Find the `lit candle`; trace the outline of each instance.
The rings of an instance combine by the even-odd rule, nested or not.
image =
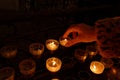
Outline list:
[[[60,70],[61,68],[62,63],[61,60],[55,57],[50,57],[52,58],[48,58],[46,62],[46,67],[49,71],[54,72],[56,72]]]
[[[120,66],[114,66],[110,68],[108,73],[107,74],[109,80],[120,80],[120,68],[119,70]]]
[[[97,55],[98,51],[97,50],[96,45],[89,45],[86,47],[86,51],[88,54],[90,59],[91,58],[92,58]]]
[[[104,66],[101,62],[97,61],[92,61],[90,65],[90,69],[93,73],[98,74],[104,73],[103,72],[105,67]]]
[[[60,43],[62,46],[65,46],[68,41],[67,39],[63,39],[65,40],[61,40]]]
[[[70,38],[69,37],[65,38],[61,37],[60,36],[59,41],[62,46],[65,46],[69,39],[70,41]]]
[[[112,73],[116,75],[117,73],[117,72],[116,68],[111,68],[112,72]]]
[[[29,52],[36,57],[38,57],[39,58],[44,51],[44,45],[40,43],[34,43],[30,44],[29,48]]]
[[[48,39],[47,41],[46,39],[46,45],[47,49],[53,51],[57,49],[58,49],[59,45],[59,42],[56,40],[52,39]]]
[[[98,52],[90,51],[89,54],[91,57],[96,55],[97,53]]]
[[[75,58],[81,62],[85,62],[86,58],[87,58],[87,54],[86,54],[85,50],[80,49],[76,49],[74,54]]]

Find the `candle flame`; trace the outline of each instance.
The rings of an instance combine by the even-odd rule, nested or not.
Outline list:
[[[53,43],[55,42],[51,42],[51,45],[55,44]]]
[[[93,65],[93,68],[96,69],[96,67],[97,66]]]
[[[112,69],[113,74],[116,74],[117,72],[115,68]]]
[[[56,64],[56,62],[54,60],[52,64],[54,67]]]
[[[62,40],[60,40],[60,44],[63,46],[65,46],[68,41],[68,39],[66,38]]]
[[[51,47],[55,46],[55,44],[56,43],[52,42],[50,44]]]
[[[67,41],[67,39],[64,39],[64,41]]]
[[[62,63],[60,59],[55,57],[50,57],[52,58],[47,59],[46,63],[46,67],[49,71],[54,72],[56,72],[60,70],[61,68]]]
[[[94,62],[91,62],[90,68],[92,72],[96,74],[100,74],[103,73],[104,69],[104,65],[101,63],[97,61],[92,61]]]
[[[57,48],[56,47],[56,46],[54,42],[51,42],[50,45],[51,49]]]

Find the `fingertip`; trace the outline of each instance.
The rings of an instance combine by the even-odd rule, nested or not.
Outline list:
[[[65,46],[66,47],[71,47],[72,45],[67,43]]]
[[[73,40],[70,40],[70,42],[69,40],[65,46],[67,47],[70,47],[74,45],[75,43],[74,44]]]
[[[66,33],[65,35],[64,33],[62,37],[64,38],[67,37]]]
[[[67,36],[71,33],[67,30],[63,35],[63,37],[69,37]]]

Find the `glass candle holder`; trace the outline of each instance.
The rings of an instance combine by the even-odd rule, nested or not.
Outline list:
[[[120,65],[115,65],[117,66],[112,66],[109,70],[108,74],[107,72],[108,80],[120,80]]]
[[[59,46],[59,42],[57,40],[53,39],[49,39],[47,40],[46,41],[46,48],[51,51],[57,50]]]
[[[11,67],[2,67],[4,68],[0,69],[0,80],[14,80],[15,74],[15,70]]]
[[[60,70],[61,68],[62,63],[60,59],[55,57],[50,57],[52,58],[48,58],[46,61],[46,68],[51,72],[56,72]]]
[[[97,61],[92,61],[90,65],[90,69],[93,73],[98,74],[104,73],[103,72],[105,68],[103,64],[101,62]]]
[[[26,59],[24,60],[19,63],[19,67],[20,71],[23,75],[28,76],[30,77],[34,75],[36,67],[36,62],[35,64],[34,60],[30,59]]]
[[[17,52],[17,48],[14,46],[10,46],[12,45],[8,46],[5,46],[0,49],[1,53],[1,57],[2,56],[5,58],[12,58],[16,56]]]
[[[103,63],[106,69],[107,68],[111,68],[113,66],[114,62],[113,63],[112,59],[108,58],[101,58],[101,63]]]
[[[61,37],[60,36],[59,41],[62,46],[65,46],[67,43],[71,38],[69,37],[64,37],[66,38]]]
[[[90,58],[92,58],[97,55],[98,52],[97,47],[98,46],[92,45],[88,45],[86,48],[86,52],[87,52]]]
[[[40,43],[32,43],[31,45],[30,43],[29,50],[29,51],[34,57],[39,58],[40,58],[42,54],[44,51],[44,45]]]
[[[79,49],[75,49],[74,55],[77,60],[83,63],[83,61],[84,63],[87,57],[87,52],[86,54],[85,50]]]

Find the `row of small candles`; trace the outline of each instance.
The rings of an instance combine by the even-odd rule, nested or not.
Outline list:
[[[34,75],[36,68],[36,64],[34,60],[30,59],[26,59],[22,61],[21,61],[19,65],[20,72],[25,76],[29,76],[29,77]],[[54,57],[50,57],[52,58],[48,58],[46,62],[46,68],[51,72],[56,72],[60,70],[62,65],[62,61],[58,58]],[[0,70],[0,80],[5,80],[3,79],[8,80],[14,80],[15,75],[15,71],[14,68],[10,67],[5,67],[1,69]],[[93,73],[97,74],[101,74],[104,70],[104,66],[101,62],[97,61],[92,61],[90,65],[90,69]],[[112,68],[114,76],[116,73],[117,75],[117,68]]]
[[[20,71],[23,75],[30,75],[35,73],[36,66],[36,62],[35,64],[34,60],[28,59],[26,60],[21,61],[19,65]],[[51,72],[57,72],[61,69],[62,63],[62,62],[59,58],[55,57],[51,57],[47,59],[46,62],[46,66],[47,70],[49,70]],[[65,46],[65,45],[70,38],[61,38],[60,38],[58,43],[58,41],[54,39],[50,39],[46,40],[46,48],[51,51],[53,51],[57,50],[59,46],[59,41],[61,45],[64,46]],[[93,73],[98,74],[99,74],[103,73],[104,69],[107,68],[108,66],[106,67],[107,64],[109,65],[107,61],[107,63],[104,62],[107,60],[102,60],[102,62],[100,61],[92,61],[90,65],[90,69]],[[29,48],[29,52],[34,56],[40,57],[41,55],[44,51],[44,45],[40,43],[34,43],[30,44]],[[14,57],[16,55],[17,51],[17,49],[12,47],[12,49],[9,45],[9,47],[3,47],[1,53],[2,56],[6,58]],[[75,54],[74,54],[76,58],[80,61],[83,61],[84,62],[87,56],[81,49],[76,49],[75,52]],[[10,69],[11,71],[11,68],[7,68],[9,67],[1,69],[0,70],[0,75],[2,72],[2,74],[4,73],[8,76],[6,73],[10,71],[7,71]],[[90,54],[90,56],[93,55],[93,56],[96,55],[96,52],[90,52],[89,56]],[[13,78],[14,72],[15,72],[13,68],[12,71],[13,69],[12,78]],[[0,76],[0,80],[2,80],[3,76],[1,75]],[[5,72],[5,69],[9,69],[7,70]],[[10,79],[10,80],[14,80],[15,79]],[[11,78],[11,77],[12,76],[8,77]]]
[[[51,51],[54,51],[58,49],[59,45],[59,43],[63,46],[65,46],[65,45],[70,38],[64,38],[60,37],[59,42],[56,40],[54,39],[50,39],[46,40],[46,48]],[[11,58],[16,56],[17,50],[16,46],[11,45],[9,46],[5,46],[0,49],[0,53],[2,57],[7,58]],[[41,55],[44,51],[44,45],[41,43],[31,43],[29,46],[29,52],[34,56],[41,56]]]

